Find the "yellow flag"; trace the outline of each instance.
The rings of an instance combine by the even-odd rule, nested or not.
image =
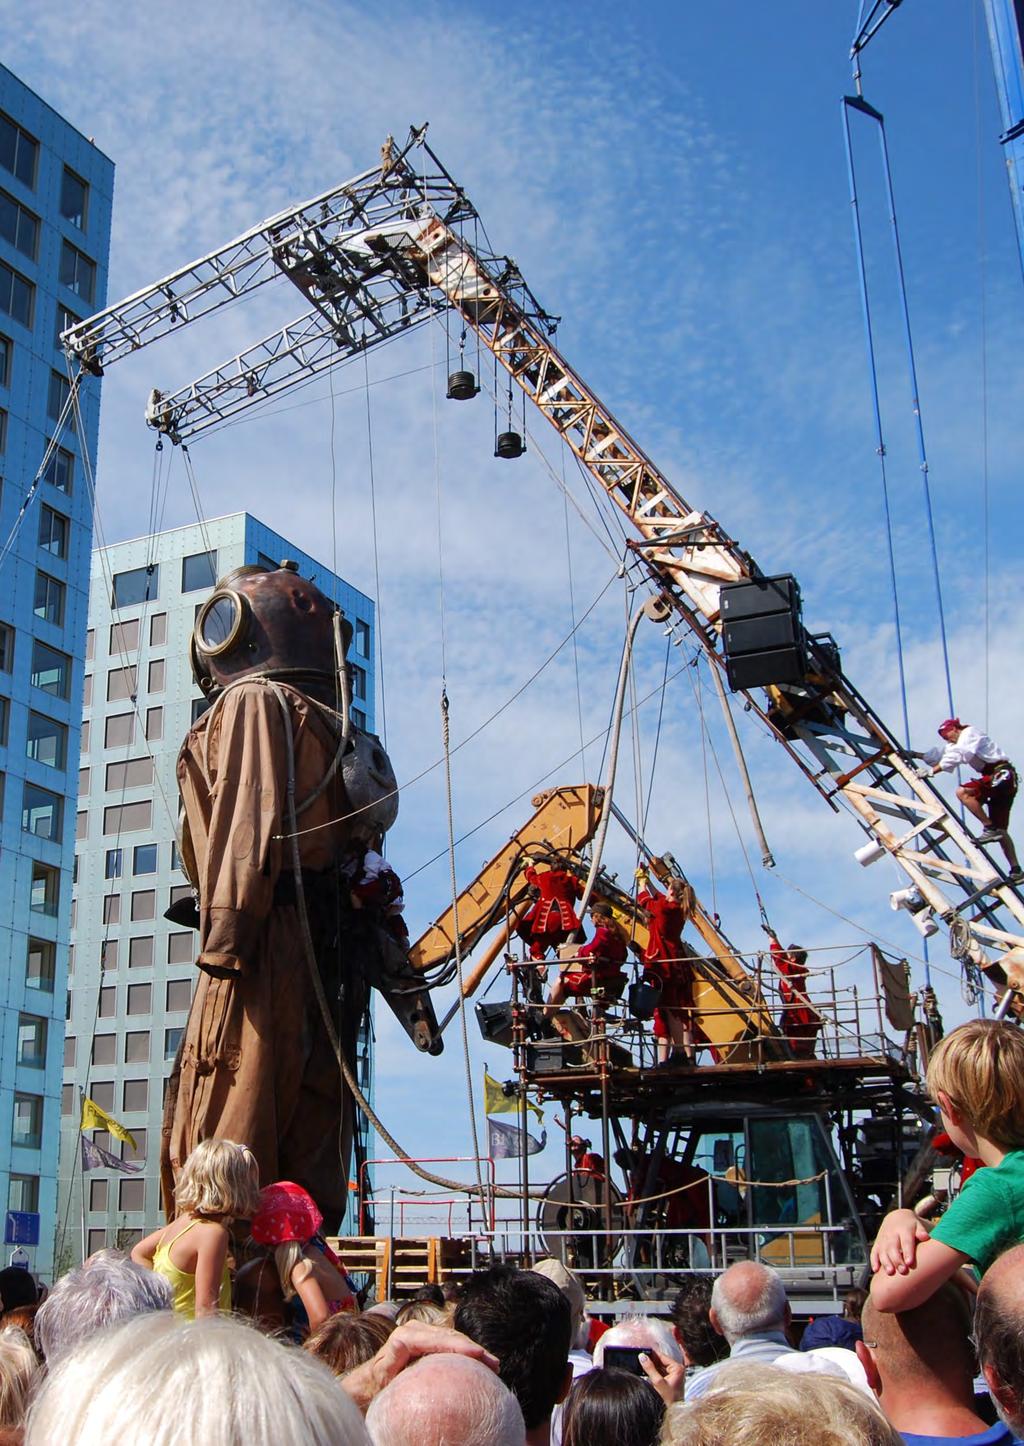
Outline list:
[[[101,1108],[90,1097],[83,1097],[82,1110],[81,1130],[100,1129],[106,1130],[114,1137],[136,1148],[136,1141],[128,1129]]]
[[[485,1070],[484,1077],[484,1091],[485,1115],[518,1112],[520,1103],[518,1094],[506,1095],[501,1083],[497,1081]],[[534,1103],[527,1098],[527,1108],[534,1113],[540,1122],[544,1118],[542,1110]]]

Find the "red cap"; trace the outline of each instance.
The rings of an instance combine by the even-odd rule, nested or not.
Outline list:
[[[267,1186],[261,1192],[259,1209],[251,1224],[251,1232],[254,1240],[259,1244],[278,1245],[293,1241],[305,1244],[319,1231],[323,1218],[311,1196],[304,1188],[294,1182],[282,1181]]]
[[[959,732],[963,730],[965,726],[958,718],[954,717],[944,720],[939,726],[937,731],[940,736],[944,735],[948,731],[955,730]]]

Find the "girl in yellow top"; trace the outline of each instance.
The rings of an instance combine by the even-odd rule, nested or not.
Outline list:
[[[179,1174],[175,1190],[176,1216],[172,1223],[141,1240],[131,1251],[132,1260],[163,1275],[172,1287],[174,1310],[190,1318],[211,1315],[231,1309],[231,1292],[227,1258],[229,1239],[228,1225],[233,1218],[249,1219],[257,1212],[260,1203],[258,1169],[255,1158],[247,1146],[216,1137],[200,1143],[188,1157]]]

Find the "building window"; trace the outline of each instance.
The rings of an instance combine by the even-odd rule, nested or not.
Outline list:
[[[144,984],[129,984],[128,989],[127,1014],[132,1015],[149,1015],[152,1010],[152,986],[149,982]],[[152,939],[149,939],[150,949],[150,962],[152,962]]]
[[[55,918],[58,912],[60,875],[59,870],[38,861],[33,861],[30,900],[30,907],[33,912]]]
[[[7,697],[0,696],[0,747],[6,747],[8,742],[10,701]]]
[[[133,1127],[131,1133],[135,1141],[134,1147],[127,1141],[121,1143],[121,1158],[125,1161],[145,1160],[146,1156],[148,1137],[148,1130],[144,1127]]]
[[[103,1110],[108,1112],[114,1110],[114,1081],[103,1081],[93,1083],[88,1093],[95,1103]],[[98,1037],[113,1043],[117,1038],[113,1034]],[[101,1148],[109,1149],[109,1144],[102,1144]],[[103,1132],[108,1141],[109,1137],[108,1132]],[[107,1063],[113,1063],[113,1059],[103,1061]],[[99,1143],[98,1137],[94,1135],[94,1140]]]
[[[150,1031],[128,1031],[125,1036],[125,1063],[137,1063],[148,1062],[150,1058]]]
[[[85,657],[86,661],[90,661],[94,659],[95,649],[95,630],[91,628],[87,630],[86,638]]]
[[[148,1109],[148,1078],[125,1080],[123,1086],[123,1107],[126,1112],[140,1112]]]
[[[131,920],[135,922],[151,920],[155,918],[156,908],[156,894],[154,889],[134,891],[131,896]]]
[[[75,1112],[75,1086],[72,1084],[63,1084],[61,1094],[61,1117],[71,1117]]]
[[[167,613],[159,613],[152,616],[150,622],[150,645],[157,646],[165,644],[167,637]]]
[[[107,676],[107,701],[117,701],[129,698],[134,699],[137,691],[137,670],[136,666],[111,668]]]
[[[15,631],[13,627],[5,623],[0,623],[0,672],[11,672],[13,668],[14,653]]]
[[[107,880],[122,877],[123,865],[123,851],[120,847],[106,850],[105,863],[105,872],[104,876]]]
[[[181,581],[181,592],[186,593],[212,587],[216,584],[217,551],[215,550],[187,556],[182,560]]]
[[[370,633],[369,624],[361,620],[357,619],[355,623],[354,636],[356,651],[362,658],[369,658]]]
[[[34,285],[19,273],[0,260],[0,310],[25,327],[31,330],[34,305]]]
[[[55,311],[54,345],[56,350],[63,351],[62,337],[64,333],[76,327],[82,319],[59,301]]]
[[[367,675],[365,670],[356,664],[350,665],[352,683],[352,693],[354,698],[361,700],[365,700],[366,696],[366,691]]]
[[[37,571],[35,581],[34,612],[36,616],[58,627],[63,627],[65,607],[65,584],[41,571]]]
[[[351,720],[354,726],[365,732],[367,725],[367,721],[366,714],[360,709],[352,707],[350,711]]]
[[[62,797],[36,785],[25,782],[23,796],[22,829],[40,838],[59,842],[62,824],[63,802]]]
[[[6,410],[0,408],[0,453],[6,452],[7,436],[8,414]]]
[[[47,415],[53,422],[59,422],[62,418],[70,393],[70,383],[64,374],[55,370],[51,370],[48,388],[47,401]]]
[[[114,1018],[116,1014],[116,986],[101,986],[99,991],[98,1018]]]
[[[67,730],[66,726],[46,716],[30,711],[28,721],[26,751],[28,757],[54,768],[63,770],[66,760]]]
[[[109,716],[106,721],[104,742],[106,748],[129,745],[133,741],[135,713],[128,713]]]
[[[158,595],[159,567],[156,563],[148,566],[114,574],[113,578],[112,607],[119,608],[132,606],[155,600]]]
[[[100,948],[100,961],[101,969],[105,972],[115,970],[118,962],[118,939],[109,939],[102,942]]]
[[[166,987],[166,1009],[169,1013],[186,1011],[190,1008],[192,985],[190,979],[168,980]]]
[[[93,680],[93,675],[89,674],[84,677],[83,684],[83,709],[91,708],[92,702]]]
[[[63,241],[59,269],[59,281],[79,296],[88,304],[93,304],[95,292],[96,268],[95,262],[67,241]]]
[[[162,659],[150,661],[148,672],[148,690],[151,694],[162,692],[165,686],[166,662]]]
[[[9,387],[10,383],[10,368],[13,351],[13,344],[8,337],[0,333],[0,386]]]
[[[15,1212],[38,1213],[39,1203],[39,1176],[11,1174],[9,1184],[8,1209]]]
[[[72,1069],[76,1066],[76,1049],[77,1041],[74,1036],[66,1036],[64,1043],[64,1067]]]
[[[167,1028],[164,1033],[164,1060],[173,1060],[177,1053],[183,1033],[183,1027]]]
[[[194,931],[172,932],[168,937],[167,960],[168,964],[189,964],[193,962],[194,956]],[[191,890],[186,891],[191,895]]]
[[[121,1179],[119,1183],[119,1210],[126,1211],[142,1212],[145,1208],[145,1179]],[[126,1095],[128,1090],[128,1086],[126,1082]]]
[[[153,759],[147,756],[108,764],[106,770],[106,791],[149,785],[153,780]]]
[[[92,1065],[111,1065],[115,1063],[116,1034],[94,1034],[92,1045]],[[94,1082],[91,1087],[90,1094],[94,1101],[105,1109],[113,1109],[112,1084],[107,1085]],[[109,1089],[109,1104],[103,1104],[100,1093],[105,1093]]]
[[[151,828],[152,819],[152,800],[145,800],[137,802],[110,806],[104,809],[103,831],[106,836]]]
[[[111,625],[109,636],[109,651],[111,656],[116,656],[124,653],[137,651],[140,639],[140,620],[136,618],[122,622],[116,622]]]
[[[0,114],[0,165],[30,189],[34,189],[38,149],[38,141],[14,121],[5,115]]]
[[[159,706],[147,709],[145,725],[145,736],[148,741],[160,741],[163,737],[163,708]]]
[[[66,516],[43,503],[41,510],[39,537],[39,547],[59,559],[66,559],[68,550],[69,520]]]
[[[72,495],[74,479],[74,454],[62,447],[56,447],[53,451],[44,473],[44,480],[66,495]]]
[[[86,182],[66,167],[63,168],[59,207],[61,216],[80,230],[85,231],[88,193],[89,188]]]
[[[41,1144],[43,1113],[43,1097],[35,1094],[15,1093],[14,1099],[12,1144],[26,1148],[38,1149]]]
[[[155,873],[157,869],[158,857],[158,844],[136,845],[133,856],[133,874],[137,875]]]
[[[209,709],[212,704],[212,700],[205,697],[192,699],[191,710],[191,722],[193,726]]]
[[[52,648],[38,640],[34,640],[30,681],[32,685],[56,697],[68,699],[70,691],[71,669],[71,660],[68,655]]]
[[[0,188],[0,235],[14,247],[30,260],[35,261],[37,256],[39,229],[39,219],[5,191]]]
[[[91,1179],[90,1183],[89,1200],[89,1210],[95,1212],[106,1212],[108,1205],[109,1179]]]
[[[138,936],[131,939],[129,945],[129,968],[150,967],[154,961],[154,936]]]
[[[34,1068],[44,1068],[47,1042],[47,1019],[29,1014],[19,1014],[17,1060],[18,1064]]]
[[[55,974],[56,946],[53,942],[30,937],[28,941],[26,964],[26,987],[46,992],[53,993]]]
[[[91,769],[87,766],[79,768],[78,781],[78,793],[80,799],[88,796],[90,788]]]
[[[104,897],[102,908],[102,923],[107,924],[115,924],[120,922],[120,894],[109,894]]]
[[[87,1233],[87,1249],[89,1256],[105,1248],[107,1243],[107,1233],[105,1228],[90,1228]],[[94,1134],[94,1144],[97,1138]]]

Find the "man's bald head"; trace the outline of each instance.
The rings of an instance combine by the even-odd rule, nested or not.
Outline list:
[[[973,1399],[974,1356],[971,1341],[971,1312],[965,1292],[953,1282],[946,1282],[927,1302],[911,1310],[897,1313],[878,1311],[869,1295],[862,1314],[863,1346],[869,1353],[879,1382],[874,1386],[882,1397],[889,1386],[913,1383],[918,1387],[937,1380],[969,1404]],[[862,1351],[858,1351],[871,1379],[872,1373]]]
[[[1014,1433],[1020,1435],[1024,1429],[1024,1245],[1018,1245],[1000,1255],[984,1276],[977,1298],[974,1326],[979,1362],[1000,1414]]]
[[[525,1429],[522,1412],[517,1400],[494,1372],[479,1362],[462,1355],[442,1352],[425,1356],[400,1373],[371,1403],[365,1422],[375,1446],[400,1446],[413,1441],[420,1446],[514,1446],[525,1446]]]
[[[710,1316],[712,1323],[731,1345],[737,1340],[755,1333],[784,1331],[790,1315],[784,1284],[776,1271],[757,1262],[744,1260],[731,1266],[716,1279],[712,1292]]]

